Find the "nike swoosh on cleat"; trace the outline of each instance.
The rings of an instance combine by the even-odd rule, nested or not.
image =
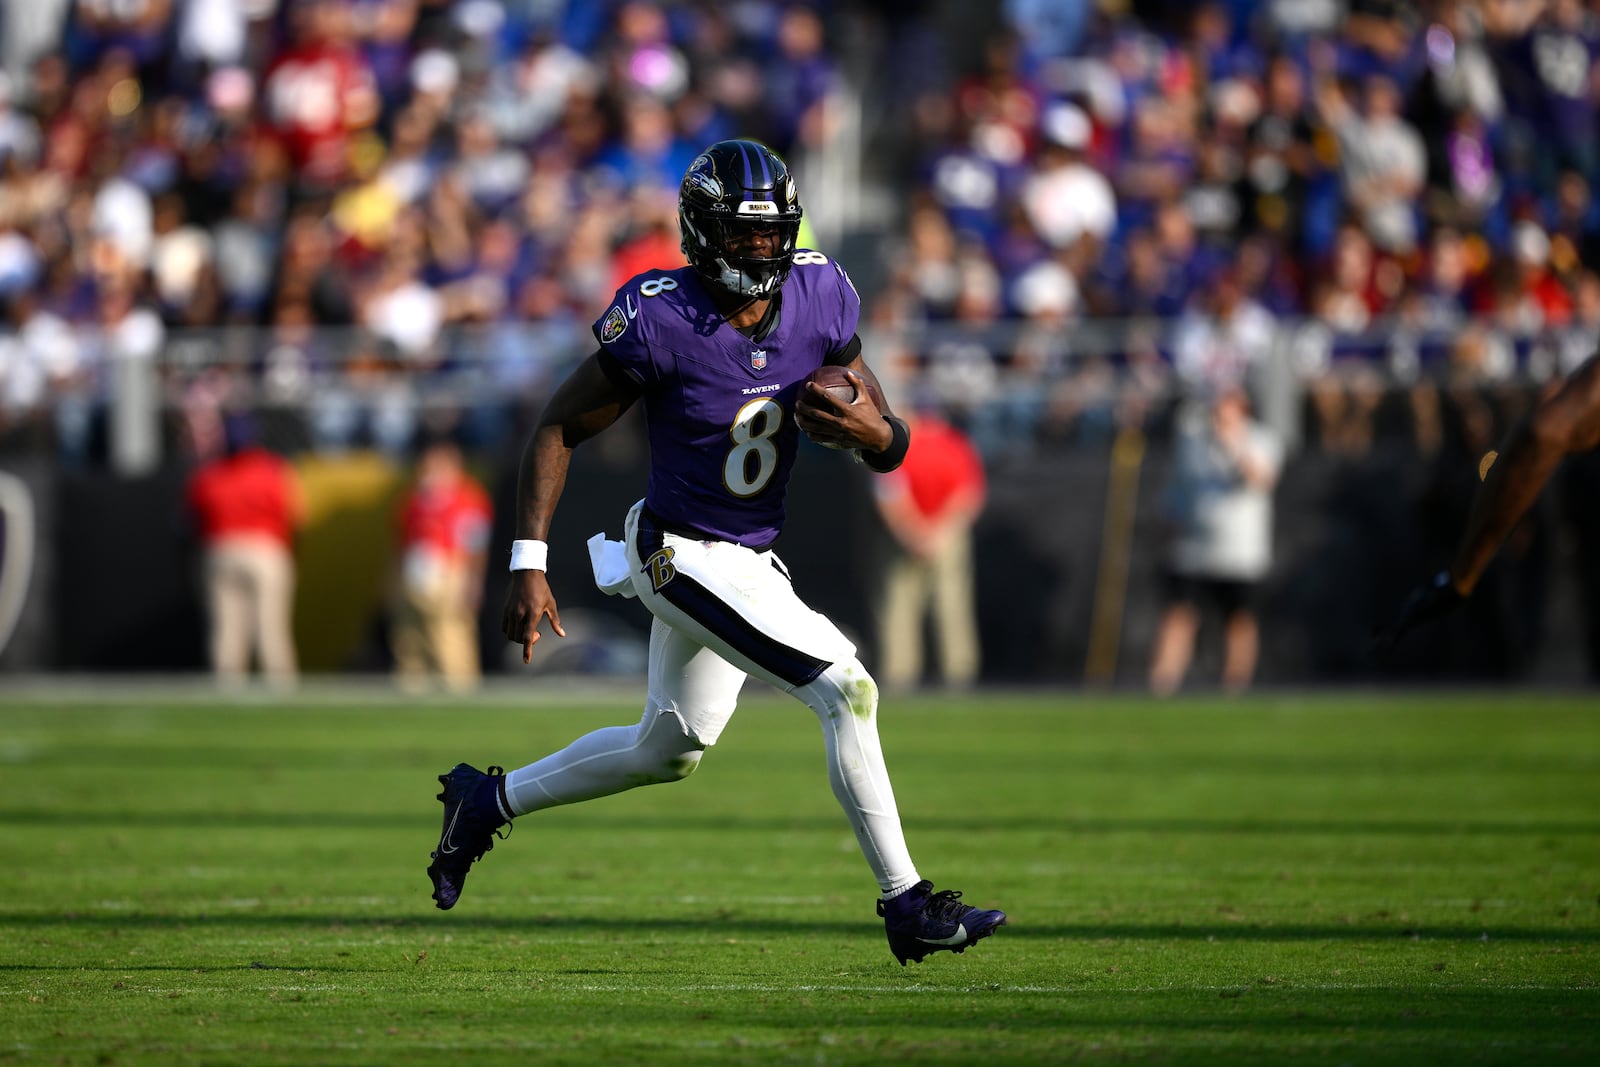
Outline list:
[[[446,855],[451,854],[458,850],[458,846],[454,845],[450,840],[462,806],[459,803],[452,815],[451,822],[446,828],[442,836],[439,850],[439,854]]]
[[[915,938],[921,943],[930,945],[947,946],[962,944],[967,940],[967,932],[963,923],[957,927],[956,933],[948,938],[938,939],[932,939],[920,937]]]

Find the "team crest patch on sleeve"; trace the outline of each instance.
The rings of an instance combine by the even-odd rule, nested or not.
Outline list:
[[[602,343],[611,343],[621,336],[626,330],[628,323],[627,317],[620,306],[613,306],[608,312],[602,322],[600,333],[600,339]]]

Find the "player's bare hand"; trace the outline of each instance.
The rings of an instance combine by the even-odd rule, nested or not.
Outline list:
[[[876,403],[871,398],[865,380],[852,370],[845,375],[855,388],[855,399],[847,404],[814,383],[808,383],[796,402],[795,412],[796,424],[813,440],[821,443],[876,452],[885,448],[892,442],[893,434]]]
[[[544,571],[536,570],[512,572],[502,617],[502,631],[509,641],[523,646],[523,663],[530,663],[534,644],[540,639],[539,624],[545,617],[549,618],[553,632],[562,637],[567,636],[561,625],[557,605]]]

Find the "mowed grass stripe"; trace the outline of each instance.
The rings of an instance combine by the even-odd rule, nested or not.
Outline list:
[[[1600,701],[1559,695],[1299,696],[1164,703],[1063,693],[887,701],[882,730],[911,844],[925,873],[978,903],[1006,906],[1013,924],[970,952],[900,969],[886,951],[867,873],[826,785],[817,725],[805,708],[756,691],[691,780],[531,816],[474,871],[463,904],[448,915],[432,910],[422,869],[438,829],[435,775],[459,759],[516,766],[596,726],[633,720],[637,701],[547,698],[531,691],[525,708],[502,692],[465,704],[304,699],[217,706],[131,694],[6,702],[0,713],[0,855],[0,956],[0,1062],[437,1064],[446,1052],[484,1063],[887,1063],[1205,1062],[1580,1063],[1600,1057]]]

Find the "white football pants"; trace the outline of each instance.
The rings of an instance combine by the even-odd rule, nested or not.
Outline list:
[[[645,711],[637,725],[594,730],[561,750],[506,775],[506,796],[515,815],[620,792],[637,786],[681,780],[692,773],[733,714],[745,678],[751,674],[798,698],[814,711],[822,725],[831,787],[885,896],[915,884],[919,878],[906,845],[877,733],[878,688],[837,626],[798,598],[780,561],[771,551],[759,552],[730,543],[702,541],[661,530],[637,504],[627,518],[627,552],[636,593],[653,614]]]

